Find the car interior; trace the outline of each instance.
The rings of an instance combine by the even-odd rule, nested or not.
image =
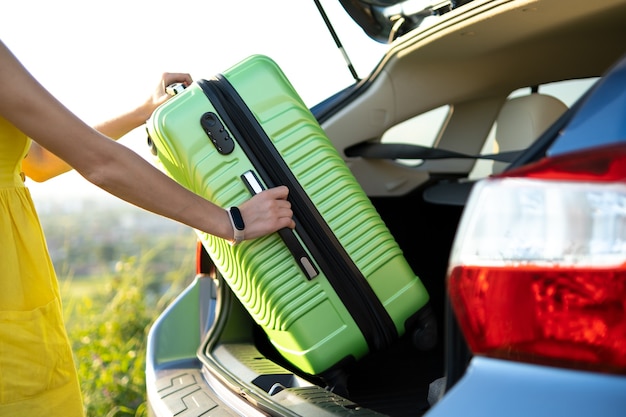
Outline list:
[[[471,356],[458,330],[446,300],[446,276],[449,253],[468,193],[476,180],[543,157],[546,147],[575,109],[576,100],[626,51],[626,3],[618,0],[538,0],[475,0],[448,12],[432,25],[399,36],[369,78],[313,108],[314,114],[374,204],[414,270],[428,290],[438,323],[438,344],[428,351],[417,350],[406,336],[388,350],[372,353],[349,368],[344,386],[335,391],[326,389],[326,380],[300,373],[283,360],[204,257],[204,272],[217,282],[218,311],[215,325],[206,332],[199,356],[204,365],[205,377],[216,378],[260,407],[282,407],[283,412],[306,415],[371,415],[412,416],[424,414],[462,375]],[[586,80],[571,96],[551,94],[550,87],[573,80]],[[435,131],[430,133],[419,117],[441,108]],[[390,144],[378,153],[364,145]],[[408,125],[393,137],[388,137],[399,125]]]

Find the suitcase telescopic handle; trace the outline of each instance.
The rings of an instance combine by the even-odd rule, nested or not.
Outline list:
[[[312,279],[318,276],[319,272],[301,243],[292,229],[284,228],[277,232],[293,256],[300,268],[308,279]],[[250,170],[241,175],[241,179],[245,184],[250,192],[255,195],[261,192],[266,188],[262,185],[254,171]]]

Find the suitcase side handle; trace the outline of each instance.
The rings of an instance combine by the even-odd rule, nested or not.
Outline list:
[[[318,276],[319,272],[295,234],[294,230],[287,228],[283,228],[277,232],[289,250],[303,272],[308,279],[310,280]],[[256,195],[265,189],[259,180],[255,172],[250,170],[241,175],[242,180],[252,195]]]

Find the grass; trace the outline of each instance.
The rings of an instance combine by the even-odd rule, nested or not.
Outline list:
[[[80,300],[80,299],[97,297],[98,295],[103,293],[109,285],[108,281],[100,278],[102,277],[88,277],[83,279],[78,279],[64,280],[62,287],[62,290],[66,299]]]
[[[150,267],[162,247],[145,251],[140,257],[125,258],[118,262],[114,272],[108,275],[87,278],[73,279],[69,273],[61,283],[67,329],[73,349],[84,401],[86,415],[111,417],[132,416],[146,416],[145,372],[146,338],[150,325],[163,309],[193,276],[193,251],[190,247],[188,256],[181,260],[180,268],[171,271],[165,280],[156,281]]]

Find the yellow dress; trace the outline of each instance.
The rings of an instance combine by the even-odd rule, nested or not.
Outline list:
[[[30,144],[30,140],[10,123],[0,117],[0,417],[26,416],[31,417],[48,416],[71,417],[84,415],[79,385],[70,345],[64,326],[57,279],[50,259],[42,230],[29,192],[20,175],[21,162]]]

